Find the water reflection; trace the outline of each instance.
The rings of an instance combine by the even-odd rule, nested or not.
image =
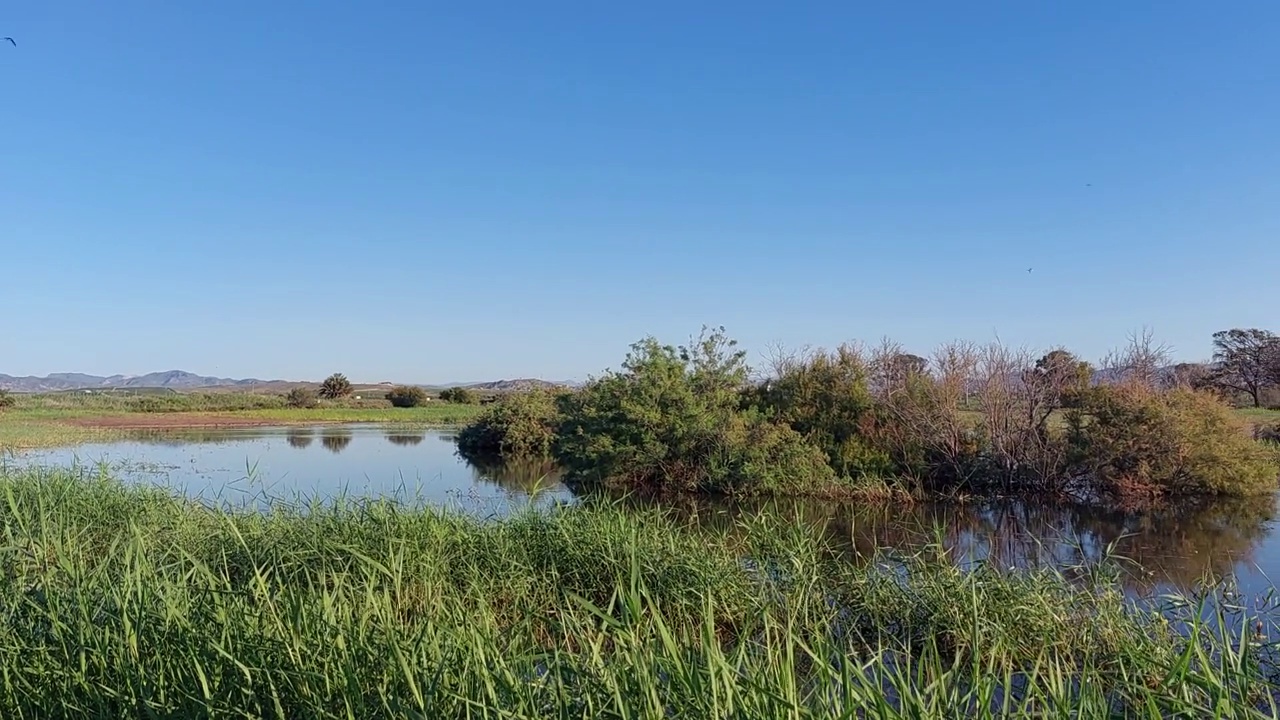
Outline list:
[[[327,428],[321,432],[321,443],[324,448],[335,454],[338,454],[348,447],[352,441],[353,435],[351,431],[343,428]]]
[[[480,482],[496,485],[509,492],[523,493],[531,496],[547,492],[564,492],[566,489],[562,483],[563,472],[551,461],[527,460],[500,464],[489,464],[466,461],[473,473],[473,477]]]
[[[403,431],[389,431],[385,436],[388,442],[394,445],[401,446],[414,446],[419,444],[424,441],[426,437],[426,433],[410,433]]]
[[[718,524],[730,532],[741,532],[737,524],[753,515],[766,512],[805,524],[826,535],[851,562],[862,562],[878,547],[913,553],[940,541],[951,559],[960,565],[986,561],[1003,567],[1070,566],[1097,561],[1111,548],[1131,561],[1118,566],[1122,583],[1133,593],[1191,589],[1201,581],[1235,574],[1245,592],[1267,592],[1280,572],[1280,538],[1275,531],[1276,501],[1271,498],[1224,500],[1138,513],[1010,501],[965,505],[855,505],[806,501],[770,502],[663,501],[665,506],[692,522]],[[525,496],[554,500],[571,497],[558,470],[551,463],[470,464],[458,459],[452,436],[438,432],[370,425],[356,426],[214,429],[139,432],[127,441],[30,452],[20,462],[68,465],[107,462],[111,471],[126,481],[172,485],[193,496],[222,497],[235,488],[250,485],[244,492],[289,497],[297,493],[323,498],[342,493],[383,496],[407,493],[427,502],[475,507],[487,517],[522,504]]]
[[[546,475],[544,470],[487,468],[478,471],[456,457],[456,445],[447,434],[400,425],[359,424],[325,427],[259,427],[135,432],[127,439],[24,452],[10,462],[16,465],[79,466],[93,473],[100,466],[124,483],[164,486],[203,501],[268,510],[276,499],[287,504],[301,498],[320,501],[339,496],[393,497],[407,503],[441,505],[491,518],[528,505],[524,488],[535,489],[540,502],[572,498],[551,476],[541,485],[533,481]]]
[[[286,431],[286,440],[287,444],[296,449],[304,449],[308,447],[312,444],[314,438],[310,428],[291,428]]]
[[[216,428],[190,428],[177,430],[155,429],[138,429],[127,432],[127,436],[131,442],[143,444],[170,447],[181,447],[193,444],[218,444],[232,442],[240,438],[260,436],[262,431],[255,428],[234,429]]]
[[[736,533],[744,521],[764,512],[802,523],[825,535],[848,560],[861,562],[883,547],[910,554],[940,543],[950,560],[963,566],[985,561],[1004,568],[1051,567],[1065,568],[1094,563],[1108,555],[1116,558],[1121,583],[1132,593],[1143,594],[1171,589],[1187,592],[1205,580],[1216,581],[1235,573],[1248,573],[1253,566],[1280,561],[1280,547],[1259,551],[1272,532],[1276,508],[1275,498],[1214,501],[1137,513],[1115,512],[1087,506],[1044,505],[1010,500],[967,505],[858,506],[808,501],[734,502],[686,502],[677,504],[675,512],[686,520]]]

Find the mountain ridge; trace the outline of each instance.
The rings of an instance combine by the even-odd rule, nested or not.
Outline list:
[[[13,376],[0,373],[0,389],[18,392],[49,392],[86,389],[130,388],[156,388],[189,389],[219,387],[250,386],[265,382],[254,378],[238,379],[204,376],[181,370],[169,370],[133,376],[119,374],[104,376],[81,373],[51,373],[45,376]]]
[[[298,385],[315,385],[318,381],[263,380],[253,378],[238,379],[203,375],[181,370],[169,370],[138,375],[97,375],[71,372],[53,373],[43,376],[16,376],[0,373],[0,390],[23,393],[34,393],[100,389],[162,388],[180,390],[218,389],[223,390],[248,389],[257,386],[273,386],[279,388]],[[482,391],[523,391],[537,388],[572,387],[575,383],[550,381],[532,378],[517,378],[491,381],[444,384],[440,383],[409,383],[429,388],[464,387]],[[390,383],[353,383],[359,387],[390,385]]]

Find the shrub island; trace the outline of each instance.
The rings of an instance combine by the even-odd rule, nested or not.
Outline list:
[[[490,463],[513,458],[549,458],[563,467],[574,490],[618,490],[659,494],[790,495],[823,497],[1013,495],[1133,502],[1211,495],[1247,495],[1275,490],[1280,471],[1276,446],[1251,429],[1213,392],[1163,380],[1156,371],[1159,358],[1141,339],[1112,357],[1101,383],[1089,365],[1061,348],[1038,357],[998,345],[948,344],[926,360],[889,343],[873,349],[851,346],[778,355],[765,377],[754,376],[743,353],[722,329],[708,330],[685,346],[665,345],[650,337],[633,345],[620,370],[607,372],[575,390],[526,392],[504,395],[457,436],[462,456]]]

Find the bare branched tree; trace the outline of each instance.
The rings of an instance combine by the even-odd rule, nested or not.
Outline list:
[[[868,351],[859,350],[864,352],[871,372],[871,390],[878,396],[886,397],[891,394],[904,390],[913,378],[923,375],[927,372],[929,363],[927,359],[904,351],[900,344],[885,338],[878,346]]]
[[[1006,481],[1017,476],[1019,467],[1024,463],[1023,450],[1030,425],[1028,416],[1032,414],[1030,398],[1024,379],[1030,367],[1030,356],[1023,351],[1015,351],[995,342],[981,347],[974,385],[976,406],[981,415],[983,431],[989,442],[993,461]]]
[[[753,366],[750,380],[760,387],[767,387],[771,381],[781,376],[789,367],[793,366],[799,356],[805,353],[806,349],[802,348],[798,351],[790,350],[782,342],[771,342],[766,345],[762,355],[762,362],[757,366]]]
[[[945,343],[935,351],[932,362],[934,382],[930,386],[932,412],[916,418],[926,429],[939,459],[948,466],[949,474],[967,482],[973,472],[971,460],[976,449],[975,423],[965,415],[965,401],[973,384],[980,357],[979,350],[975,344],[968,342]]]
[[[900,382],[895,373],[895,359],[904,353],[902,346],[898,343],[886,337],[880,340],[879,344],[869,349],[867,355],[870,372],[870,389],[875,397],[882,401],[888,400],[894,394],[904,390],[904,384]]]
[[[977,373],[975,400],[989,448],[991,470],[1009,486],[1029,482],[1040,488],[1062,488],[1065,481],[1066,446],[1051,432],[1050,418],[1088,384],[1090,368],[1067,351],[1056,348],[1034,362],[1030,351],[1006,347],[997,342],[982,348]]]
[[[965,402],[972,386],[979,353],[973,344],[957,342],[941,346],[927,363],[917,356],[906,356],[896,344],[884,343],[871,353],[871,365],[876,374],[880,407],[887,417],[878,439],[899,459],[905,472],[913,474],[916,481],[941,481],[963,486],[973,479],[976,469],[973,461],[977,453],[977,428],[973,418],[966,413]]]
[[[1153,389],[1160,387],[1163,381],[1164,368],[1169,364],[1171,349],[1169,345],[1155,341],[1153,331],[1145,326],[1142,330],[1130,333],[1126,345],[1109,353],[1102,361],[1102,367],[1107,373],[1106,379],[1111,382],[1122,383],[1130,383]]]

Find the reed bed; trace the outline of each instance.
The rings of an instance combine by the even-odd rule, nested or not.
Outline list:
[[[1103,568],[1081,568],[1069,578],[1055,571],[958,570],[938,554],[878,558],[867,564],[845,564],[805,525],[761,517],[729,532],[692,529],[662,512],[593,504],[489,519],[384,500],[278,501],[266,512],[207,507],[157,489],[126,486],[108,477],[54,470],[0,472],[0,716],[7,718],[243,717],[266,718],[663,718],[1275,717],[1276,688],[1270,647],[1253,619],[1209,594],[1165,613],[1138,609],[1111,584]]]

